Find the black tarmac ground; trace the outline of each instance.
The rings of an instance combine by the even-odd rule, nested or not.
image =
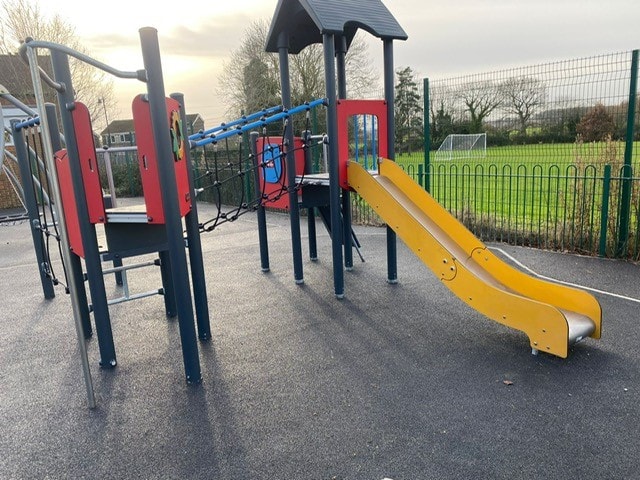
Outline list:
[[[399,284],[386,283],[386,237],[384,228],[357,227],[365,261],[346,274],[346,299],[335,299],[329,238],[319,224],[319,261],[304,261],[304,286],[294,283],[288,217],[269,213],[271,272],[261,273],[255,215],[249,214],[202,237],[213,338],[199,347],[203,381],[198,387],[185,384],[177,320],[165,318],[163,299],[157,296],[111,307],[111,314],[119,365],[114,370],[100,370],[96,338],[87,343],[98,406],[88,409],[69,297],[58,287],[56,299],[44,300],[27,223],[0,226],[0,479],[384,479],[640,479],[640,267],[630,263],[499,245],[490,245],[541,274],[619,295],[595,294],[604,308],[603,339],[588,339],[573,348],[568,359],[531,354],[527,338],[476,313],[451,294],[402,243],[398,244]],[[160,287],[160,272],[154,268],[130,271],[131,292]],[[120,291],[111,277],[106,278],[107,292],[117,296]]]

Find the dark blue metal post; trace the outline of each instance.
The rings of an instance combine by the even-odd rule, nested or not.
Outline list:
[[[189,187],[192,203],[190,212],[185,217],[186,231],[192,282],[198,332],[199,340],[207,340],[211,338],[211,333],[203,255],[202,248],[195,191],[193,167],[188,141],[185,137],[185,158],[189,181]],[[187,129],[186,110],[184,100],[184,95],[180,93],[174,93],[169,95],[181,105],[181,120],[185,133]]]
[[[384,84],[385,100],[387,104],[387,131],[388,155],[390,160],[395,160],[395,130],[394,107],[394,98],[395,94],[394,75],[393,40],[389,39],[383,39],[384,61]],[[387,244],[388,282],[393,284],[397,283],[397,244],[395,232],[387,225]]]
[[[294,267],[294,276],[296,284],[304,284],[303,273],[302,252],[298,195],[296,188],[296,171],[294,145],[294,135],[292,118],[286,121],[285,135],[286,147],[286,168],[288,184],[289,211],[291,228],[293,263]],[[288,109],[292,108],[289,67],[289,38],[287,32],[281,32],[278,39],[278,45],[282,98],[283,108]]]
[[[55,291],[51,279],[46,272],[46,265],[47,261],[45,251],[46,251],[40,228],[41,219],[36,196],[34,191],[32,173],[30,167],[30,162],[26,144],[24,143],[23,132],[17,128],[18,120],[11,120],[11,126],[13,139],[23,185],[24,197],[30,223],[30,228],[43,292],[45,299],[51,299],[55,297]]]
[[[157,156],[159,183],[162,190],[162,199],[172,273],[172,279],[176,298],[179,326],[186,379],[187,383],[201,383],[201,373],[189,277],[178,198],[175,173],[172,155],[171,140],[167,115],[165,91],[157,32],[155,28],[147,27],[139,30],[144,66],[146,72],[148,97],[155,147]]]
[[[344,259],[345,268],[348,272],[353,269],[353,251],[351,231],[351,196],[349,190],[343,190],[341,199],[343,227]],[[338,45],[336,61],[337,67],[338,99],[347,99],[346,70],[346,61],[347,45],[345,36],[338,37]],[[355,136],[357,137],[358,133],[356,129]]]
[[[177,304],[175,296],[175,290],[173,286],[173,278],[169,253],[165,250],[159,252],[160,269],[163,288],[162,289],[165,307],[165,312],[167,317],[172,318],[176,317],[178,313],[177,310]]]
[[[84,279],[82,264],[80,257],[72,253],[69,257],[71,259],[70,274],[74,276],[77,288],[76,295],[78,302],[78,306],[85,338],[90,338],[92,335],[92,331],[89,308]],[[45,107],[50,134],[52,150],[55,152],[59,151],[62,147],[60,131],[56,114],[56,108],[54,104],[47,103]]]
[[[316,224],[315,207],[312,206],[307,209],[308,213],[307,215],[309,250],[309,256],[311,261],[317,261],[317,243]],[[312,132],[306,129],[302,134],[303,140],[307,147],[304,151],[305,163],[305,174],[309,174],[313,173],[313,168],[312,149],[310,149]]]
[[[255,164],[254,172],[254,176],[256,197],[258,198],[257,213],[258,230],[260,250],[261,268],[262,272],[268,272],[270,269],[269,262],[268,239],[267,233],[266,212],[262,202],[263,196],[261,181],[259,171],[261,167],[259,166],[262,161],[262,154],[257,152],[257,141],[259,136],[258,132],[250,132],[250,150],[253,156]]]
[[[56,80],[65,86],[64,91],[58,91],[58,102],[61,106],[60,113],[65,136],[66,147],[69,160],[75,200],[81,237],[84,250],[84,257],[91,298],[92,307],[100,351],[100,365],[104,368],[110,368],[115,367],[117,363],[102,269],[95,226],[90,222],[84,186],[76,137],[71,112],[74,107],[74,95],[68,57],[65,53],[52,49],[51,54],[53,71]],[[77,303],[82,306],[82,300],[78,296]]]
[[[340,299],[344,297],[344,277],[342,248],[343,238],[341,217],[340,213],[341,201],[339,179],[337,116],[337,108],[335,54],[334,34],[323,34],[326,95],[328,104],[327,109],[327,127],[329,140],[328,151],[328,166],[330,181],[330,198],[332,254],[334,278],[334,288],[336,297]]]

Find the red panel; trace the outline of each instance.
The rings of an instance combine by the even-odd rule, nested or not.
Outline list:
[[[165,220],[162,202],[162,196],[158,173],[157,157],[152,127],[150,110],[148,102],[143,99],[143,95],[138,95],[134,100],[132,106],[135,132],[138,151],[138,157],[147,214],[150,224],[163,224]],[[182,216],[189,212],[191,207],[191,197],[189,189],[189,180],[186,165],[185,149],[187,148],[180,119],[180,107],[177,101],[167,98],[167,121],[171,131],[172,145],[167,146],[173,153],[174,164],[180,212]]]
[[[62,149],[55,154],[54,158],[62,200],[62,205],[66,223],[68,236],[71,250],[77,255],[84,258],[84,252],[74,191],[69,159],[66,150]]]
[[[386,100],[339,100],[337,104],[337,119],[339,162],[339,180],[340,186],[344,189],[349,189],[347,174],[347,163],[349,160],[349,119],[356,115],[372,115],[377,117],[378,122],[378,155],[382,158],[387,158],[388,152],[387,106]]]
[[[138,157],[147,215],[150,223],[164,224],[164,219],[161,192],[158,175],[156,155],[149,104],[143,100],[143,95],[137,95],[133,101],[132,107]]]
[[[263,193],[267,198],[263,203],[265,207],[289,210],[290,205],[287,190],[288,182],[286,162],[279,154],[282,153],[280,144],[281,138],[276,138],[270,139],[263,137],[258,137],[257,144],[258,160],[268,162],[264,167],[258,169],[260,180],[260,187]],[[296,175],[300,176],[304,174],[305,163],[304,159],[303,140],[297,136],[294,140],[296,171]],[[302,194],[298,189],[298,197]]]
[[[105,213],[103,197],[99,174],[95,145],[89,111],[85,105],[79,102],[75,102],[75,107],[72,111],[72,117],[74,125],[83,180],[90,222],[94,224],[105,222]]]

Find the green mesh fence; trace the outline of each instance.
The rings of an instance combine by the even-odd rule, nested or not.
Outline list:
[[[637,98],[631,88],[632,78],[637,77],[637,51],[612,54],[439,80],[429,79],[429,110],[425,116],[429,120],[431,150],[426,163],[424,155],[398,155],[396,160],[444,206],[483,240],[635,259],[639,258],[640,179],[637,174],[639,155]],[[477,145],[481,137],[486,145]]]

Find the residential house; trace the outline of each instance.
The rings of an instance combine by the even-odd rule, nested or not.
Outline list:
[[[132,119],[125,120],[113,120],[100,134],[102,145],[113,147],[131,146],[136,144],[135,132]],[[186,134],[189,135],[204,129],[204,121],[200,114],[186,114],[187,125]]]

